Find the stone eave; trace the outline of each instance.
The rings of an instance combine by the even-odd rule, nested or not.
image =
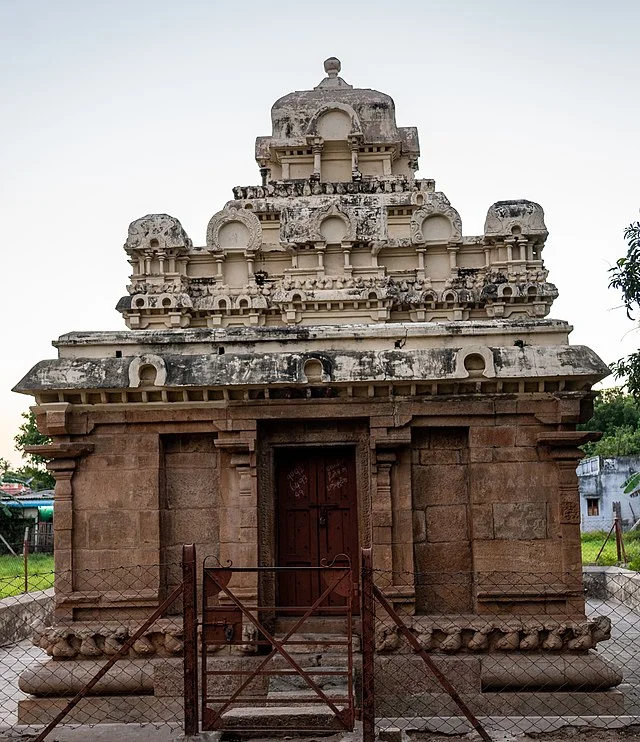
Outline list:
[[[594,352],[583,346],[553,346],[496,347],[480,346],[410,350],[348,350],[324,351],[282,350],[270,353],[217,353],[189,355],[171,353],[101,358],[65,358],[41,361],[14,388],[15,392],[28,393],[85,390],[122,390],[143,388],[137,374],[142,366],[154,366],[162,379],[157,386],[144,386],[145,390],[222,387],[235,388],[318,383],[323,385],[402,384],[438,382],[528,381],[580,379],[583,383],[592,384],[606,376],[610,371]],[[470,356],[483,359],[484,370],[468,371],[465,364]],[[307,379],[306,370],[309,362],[322,369],[322,378]]]

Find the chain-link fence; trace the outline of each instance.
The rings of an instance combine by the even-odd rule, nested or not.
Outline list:
[[[613,568],[587,568],[584,576],[544,573],[394,573],[374,570],[365,575],[376,592],[354,623],[362,628],[362,647],[371,649],[371,663],[355,661],[356,704],[366,714],[372,711],[377,734],[467,733],[475,720],[490,740],[502,740],[500,733],[536,733],[563,725],[628,725],[640,722],[640,580],[637,573]],[[82,691],[82,695],[61,723],[87,725],[124,722],[181,730],[184,716],[184,648],[182,564],[166,564],[58,572],[55,577],[56,596],[52,587],[23,594],[22,576],[0,578],[0,590],[6,597],[0,601],[0,736],[27,731],[37,734]],[[319,616],[310,635],[304,635],[304,646],[313,647],[313,657],[303,665],[316,669],[327,664],[313,632],[326,636],[328,624]],[[222,691],[227,687],[218,651],[211,658]],[[54,584],[53,571],[33,575],[45,586]],[[372,689],[372,706],[367,710],[361,689]],[[365,632],[368,615],[373,621],[370,639]]]
[[[640,603],[640,580],[628,570],[594,568],[584,576],[543,573],[494,572],[486,574],[451,572],[400,574],[374,570],[370,573],[374,588],[374,625],[373,691],[376,731],[399,730],[405,732],[428,730],[449,734],[471,729],[477,720],[482,740],[498,732],[520,733],[545,731],[552,724],[575,726],[606,720],[617,726],[640,721],[640,625],[635,611]],[[407,598],[415,588],[415,604]]]
[[[181,727],[184,713],[182,594],[182,582],[175,577],[181,573],[181,565],[165,564],[56,572],[54,588],[23,593],[23,575],[0,578],[0,594],[7,596],[0,601],[0,741],[11,732],[39,730],[67,710],[61,723],[86,725],[128,722]],[[49,572],[31,575],[32,585],[54,585],[54,573]],[[158,596],[157,584],[167,586]]]

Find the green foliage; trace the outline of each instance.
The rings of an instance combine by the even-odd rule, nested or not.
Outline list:
[[[640,486],[640,472],[635,472],[624,482],[623,489],[624,494],[629,494],[633,497],[637,497],[640,493],[638,489]]]
[[[640,454],[640,401],[620,388],[604,389],[594,402],[594,413],[588,423],[578,426],[580,429],[603,432],[603,436],[600,441],[586,444],[582,447],[586,456],[601,456],[610,457]]]
[[[39,432],[37,428],[35,415],[30,411],[28,412],[23,412],[22,417],[26,420],[20,427],[19,432],[14,438],[16,445],[16,449],[22,452],[22,456],[33,466],[43,465],[46,461],[43,457],[32,454],[25,453],[25,447],[36,445],[46,445],[52,441],[49,437]]]
[[[615,537],[612,533],[600,557],[596,563],[595,559],[607,536],[607,531],[594,531],[581,534],[582,546],[582,560],[584,564],[596,564],[606,566],[614,566],[618,564]],[[640,532],[634,531],[623,533],[623,540],[628,561],[626,567],[640,572]]]
[[[10,555],[0,556],[0,599],[11,596],[20,594],[24,592],[24,564],[22,556],[14,557]],[[54,565],[53,556],[48,554],[31,554],[28,561],[28,586],[29,592],[46,589],[53,586],[54,574]]]
[[[636,222],[629,225],[623,233],[628,246],[626,255],[618,260],[614,267],[610,269],[610,276],[609,287],[617,289],[621,292],[624,305],[629,319],[634,319],[632,313],[640,307],[640,222]],[[627,388],[633,396],[640,399],[640,352],[635,352],[611,365],[611,367],[615,378],[625,378]]]
[[[25,452],[25,447],[35,445],[43,445],[48,443],[52,440],[38,431],[34,414],[29,411],[21,414],[25,421],[19,428],[19,432],[14,438],[16,445],[16,449],[20,451],[27,463],[23,466],[13,470],[5,459],[0,459],[0,473],[4,477],[26,482],[33,490],[52,489],[55,485],[55,478],[45,469],[46,458]]]

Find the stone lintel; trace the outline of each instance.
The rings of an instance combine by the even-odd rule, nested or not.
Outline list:
[[[602,433],[598,431],[549,431],[538,434],[537,439],[539,446],[550,448],[552,457],[557,458],[573,458],[577,455],[579,459],[584,456],[584,452],[580,451],[578,447],[588,442],[594,442],[600,440]]]

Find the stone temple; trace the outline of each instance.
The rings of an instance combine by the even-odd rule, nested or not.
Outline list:
[[[581,587],[580,514],[575,466],[587,434],[574,429],[591,415],[592,388],[609,370],[588,347],[569,345],[570,324],[547,318],[557,294],[541,259],[547,234],[542,207],[529,200],[506,200],[489,205],[483,235],[464,236],[460,215],[432,180],[415,178],[420,151],[417,129],[397,126],[393,99],[382,92],[352,87],[341,78],[338,59],[325,61],[326,77],[313,89],[286,94],[272,106],[272,134],[257,138],[255,152],[262,184],[233,188],[233,198],[209,219],[205,244],[194,244],[175,216],[150,214],[131,222],[123,248],[133,271],[126,294],[117,304],[128,330],[71,332],[57,339],[58,358],[39,362],[16,386],[16,391],[34,396],[38,427],[53,439],[46,452],[55,477],[55,554],[57,578],[54,624],[37,639],[65,669],[102,655],[107,641],[94,626],[117,613],[139,619],[149,614],[178,580],[181,545],[193,541],[200,556],[211,555],[238,566],[318,564],[321,559],[347,553],[357,567],[360,547],[373,547],[374,568],[384,575],[385,595],[397,610],[428,626],[435,616],[455,615],[464,639],[448,649],[455,654],[490,649],[505,641],[524,656],[551,646],[559,652],[592,647],[603,633],[601,625],[586,621]],[[317,587],[265,584],[254,574],[234,577],[236,593],[249,601],[307,603]],[[159,662],[180,654],[180,615],[168,619],[164,649],[139,645],[126,661]],[[570,685],[598,674],[600,688],[616,684],[616,677],[587,656],[578,679],[566,668],[562,680]],[[96,584],[91,571],[125,567],[136,576],[118,586]],[[40,697],[50,692],[38,667],[23,677],[23,688]],[[485,615],[495,620],[483,642],[472,643],[473,625]],[[120,691],[148,693],[159,673],[143,676]],[[23,716],[48,707],[44,697],[22,703]],[[58,693],[74,672],[60,669]],[[513,617],[531,617],[532,631]],[[449,590],[439,587],[450,573]]]

